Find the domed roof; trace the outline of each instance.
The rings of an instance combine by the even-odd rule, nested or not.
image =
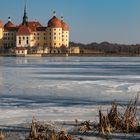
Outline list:
[[[68,31],[69,29],[69,28],[68,24],[62,21],[61,24],[62,22],[62,27],[63,31]]]
[[[4,26],[4,28],[8,28],[15,27],[15,25],[10,21],[8,21]]]
[[[49,20],[48,25],[48,27],[55,28],[61,28],[62,26],[61,20],[59,19],[55,16],[53,16],[53,18]]]
[[[0,28],[4,27],[3,26],[3,24],[1,20],[0,21]]]

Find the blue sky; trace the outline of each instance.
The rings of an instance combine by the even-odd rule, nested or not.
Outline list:
[[[71,41],[87,43],[94,42],[100,42],[107,41],[115,43],[119,43],[132,44],[140,43],[140,0],[27,0],[27,8],[29,20],[33,20],[36,19],[40,21],[43,25],[47,25],[48,20],[51,18],[53,9],[57,12],[57,16],[59,17],[63,14],[65,21],[69,22],[70,28],[70,39]],[[10,16],[13,22],[17,24],[21,22],[23,14],[24,0],[1,0],[0,9],[0,18],[4,23],[7,21],[7,17]]]

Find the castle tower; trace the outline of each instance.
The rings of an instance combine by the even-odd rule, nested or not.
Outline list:
[[[52,48],[60,48],[62,45],[62,25],[61,20],[56,17],[56,12],[53,12],[53,17],[49,20],[48,24],[47,33],[47,46],[51,47]]]
[[[26,9],[26,3],[24,9],[24,14],[23,18],[22,25],[26,25],[26,27],[28,23],[28,19]]]
[[[68,24],[63,21],[63,17],[61,17],[62,31],[62,46],[65,46],[66,48],[69,47],[69,29]]]
[[[24,14],[22,24],[20,25],[16,34],[16,47],[24,47],[22,48],[27,47],[32,47],[33,46],[33,42],[32,39],[33,41],[32,30],[29,28],[28,23],[28,19],[26,9],[26,3],[24,9]]]
[[[3,46],[3,24],[1,20],[0,21],[0,50]]]

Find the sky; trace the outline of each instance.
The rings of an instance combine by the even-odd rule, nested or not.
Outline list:
[[[69,24],[70,30],[70,40],[79,43],[77,42],[85,43],[98,42],[98,43],[106,41],[113,43],[134,44],[140,44],[140,0],[27,0],[27,11],[29,20],[38,20],[45,26],[47,26],[47,21],[52,17],[52,13],[55,9],[58,17],[64,16],[64,20]],[[0,0],[1,4],[0,5],[0,18],[4,23],[7,22],[7,18],[10,16],[13,22],[17,24],[21,23],[22,19],[25,0]]]

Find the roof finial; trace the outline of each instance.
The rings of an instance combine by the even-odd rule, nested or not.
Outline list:
[[[53,11],[53,16],[56,16],[56,11]]]
[[[61,15],[61,21],[65,20],[64,19],[63,15],[62,17]]]
[[[25,0],[24,12],[25,15],[26,12],[26,8],[27,0]]]
[[[8,17],[8,21],[11,22],[11,17]]]

